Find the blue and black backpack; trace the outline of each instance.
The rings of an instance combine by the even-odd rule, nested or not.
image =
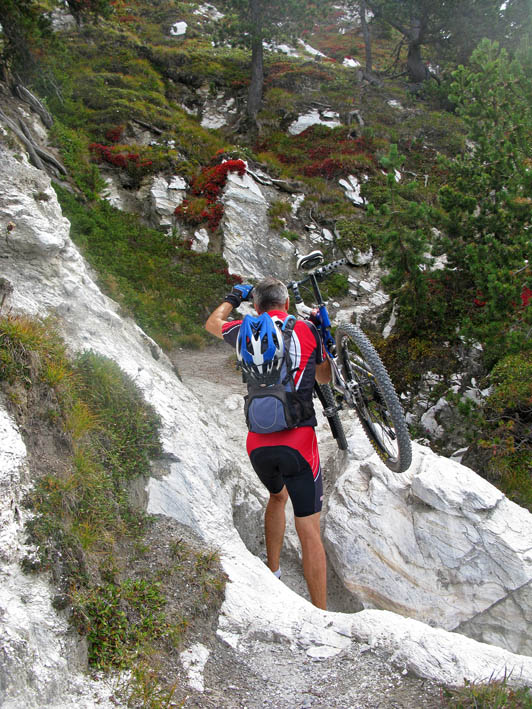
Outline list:
[[[283,321],[274,319],[267,313],[263,313],[259,316],[246,315],[242,322],[236,344],[238,361],[242,372],[243,380],[247,385],[248,393],[245,399],[245,408],[246,422],[249,430],[256,433],[272,433],[296,427],[313,415],[312,401],[304,402],[298,395],[294,381],[294,371],[290,355],[290,344],[296,320],[294,316],[289,316]]]

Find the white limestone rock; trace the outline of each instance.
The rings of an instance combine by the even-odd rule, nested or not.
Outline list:
[[[106,184],[106,188],[102,193],[102,198],[109,202],[110,205],[118,209],[124,209],[124,204],[123,199],[118,186],[115,181],[111,176],[106,176],[103,178]]]
[[[57,32],[74,29],[76,26],[76,21],[74,16],[64,7],[55,7],[50,14],[51,25],[54,32]]]
[[[397,666],[420,677],[430,678],[437,682],[450,686],[462,686],[465,680],[472,682],[485,683],[491,680],[506,680],[510,686],[530,686],[530,674],[532,670],[532,658],[513,654],[498,647],[483,644],[457,633],[450,633],[438,628],[434,628],[412,619],[408,619],[387,611],[365,610],[354,615],[352,630],[353,635],[358,641],[366,643],[373,649],[384,651],[391,654],[391,661]]]
[[[324,125],[330,128],[341,126],[342,124],[337,113],[333,112],[320,113],[317,109],[313,109],[305,114],[299,116],[297,120],[293,121],[288,128],[289,133],[292,135],[298,135],[308,128],[313,125]]]
[[[346,587],[368,608],[387,609],[450,630],[461,629],[479,640],[498,644],[510,651],[531,654],[529,598],[532,575],[532,517],[529,512],[511,502],[499,491],[468,468],[434,454],[427,448],[414,444],[414,461],[409,471],[401,475],[392,474],[374,455],[362,461],[354,461],[339,479],[330,498],[325,537],[331,560]]]
[[[0,645],[2,649],[0,656],[0,685],[2,689],[1,706],[5,709],[17,709],[22,706],[32,709],[51,707],[62,709],[72,706],[89,709],[97,704],[105,709],[111,706],[109,689],[83,676],[81,671],[85,663],[85,646],[68,629],[68,621],[52,608],[52,592],[45,575],[30,575],[23,573],[20,565],[22,558],[33,553],[33,549],[26,545],[24,525],[29,515],[22,503],[22,499],[29,489],[29,474],[26,456],[26,448],[16,424],[0,401]]]
[[[185,21],[178,21],[173,24],[170,29],[170,34],[173,36],[182,36],[186,34],[188,26]]]
[[[186,182],[178,176],[174,176],[169,183],[165,177],[155,177],[150,188],[149,195],[152,213],[156,216],[157,220],[161,226],[171,226],[174,222],[174,210],[182,203],[186,193]]]
[[[241,177],[236,173],[230,172],[227,176],[227,180],[222,199],[224,206],[224,215],[222,222],[224,237],[224,247],[223,254],[229,264],[229,271],[250,278],[259,279],[267,275],[274,274],[282,280],[288,279],[294,263],[295,247],[289,240],[280,238],[269,230],[268,208],[270,204],[259,186],[248,173]]]
[[[299,44],[303,47],[304,51],[310,54],[315,57],[321,57],[326,58],[326,55],[324,54],[320,51],[312,47],[312,46],[300,39]]]
[[[361,63],[355,59],[351,57],[345,57],[343,60],[342,65],[347,67],[350,68],[359,68],[361,67]]]
[[[349,175],[347,179],[340,179],[339,184],[344,188],[346,197],[354,204],[361,206],[365,205],[365,200],[361,194],[361,183],[356,176]],[[365,176],[365,180],[368,180],[367,176]]]
[[[185,669],[187,670],[189,686],[199,692],[204,692],[203,670],[210,654],[210,650],[200,643],[196,643],[181,653],[180,658]]]
[[[279,52],[283,54],[290,56],[299,56],[299,51],[293,47],[284,43],[278,44],[271,42],[263,42],[263,46],[265,50],[273,52]]]
[[[203,103],[203,111],[201,121],[202,127],[209,129],[218,129],[228,124],[228,122],[236,116],[237,110],[236,100],[232,97],[226,98],[224,94],[220,94],[213,98],[207,94]]]
[[[218,9],[213,5],[209,3],[204,3],[198,6],[194,13],[194,14],[203,16],[214,21],[218,21],[224,17],[224,14],[218,11]]]
[[[198,253],[206,253],[209,247],[210,239],[209,235],[206,229],[202,228],[194,232],[194,238],[192,243],[191,250]]]

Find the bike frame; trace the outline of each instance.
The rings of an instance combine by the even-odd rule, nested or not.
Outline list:
[[[341,394],[349,406],[354,406],[356,402],[356,392],[346,382],[337,363],[337,357],[335,340],[331,332],[331,325],[330,317],[319,287],[318,281],[323,279],[333,271],[341,266],[350,263],[344,258],[319,267],[299,281],[291,281],[286,287],[293,292],[296,309],[298,313],[309,319],[311,310],[304,302],[299,290],[300,286],[310,285],[316,300],[318,310],[317,317],[313,321],[320,333],[326,355],[331,365],[332,383],[333,388]]]

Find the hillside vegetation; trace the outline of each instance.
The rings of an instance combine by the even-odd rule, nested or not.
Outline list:
[[[78,0],[68,3],[78,23],[54,34],[47,19],[56,3],[30,1],[6,4],[0,24],[18,23],[18,32],[3,32],[4,77],[12,84],[24,82],[42,99],[55,120],[50,134],[68,170],[68,181],[56,189],[66,215],[72,220],[72,236],[100,275],[101,285],[164,347],[204,345],[203,318],[241,274],[230,274],[217,250],[203,255],[190,251],[189,228],[207,227],[218,245],[222,207],[217,198],[226,178],[220,162],[245,160],[274,177],[302,184],[305,196],[300,214],[337,234],[333,250],[373,248],[388,274],[384,280],[398,314],[395,333],[386,340],[372,334],[400,391],[413,397],[428,370],[440,379],[433,400],[448,390],[454,374],[468,370],[473,345],[480,354],[474,375],[490,396],[480,406],[455,394],[458,425],[471,439],[466,461],[522,505],[532,506],[531,288],[532,150],[532,63],[526,14],[515,20],[525,3],[505,3],[508,12],[496,26],[480,25],[474,30],[489,35],[474,49],[456,24],[450,24],[446,46],[428,43],[422,48],[437,78],[414,84],[406,74],[407,42],[381,2],[368,3],[376,13],[369,23],[372,54],[371,71],[357,72],[342,63],[346,56],[368,66],[362,27],[348,15],[357,11],[355,2],[338,9],[321,2],[322,20],[300,32],[306,44],[323,53],[322,57],[265,52],[262,103],[253,126],[246,117],[251,55],[244,31],[235,9],[238,3],[220,2],[226,20],[195,2]],[[124,186],[134,189],[156,174],[185,176],[191,186],[186,204],[179,210],[171,237],[146,227],[139,217],[118,212],[102,200],[105,170],[118,174]],[[344,125],[332,129],[319,125],[293,136],[286,129],[296,117],[314,106],[338,113]],[[202,128],[200,121],[206,100],[219,96],[234,102],[233,122],[217,130]],[[365,207],[359,208],[348,202],[337,180],[350,174],[361,178]],[[271,226],[294,240],[298,232],[285,229],[281,204],[271,208]],[[139,130],[149,127],[154,137],[150,144],[136,142]],[[185,35],[173,36],[169,30],[176,21],[188,23]]]

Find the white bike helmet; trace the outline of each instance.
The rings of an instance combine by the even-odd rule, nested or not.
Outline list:
[[[283,360],[284,347],[283,336],[281,328],[266,312],[257,317],[247,315],[241,324],[236,347],[239,364],[246,378],[256,381],[261,384],[266,385],[275,383],[279,376]]]

